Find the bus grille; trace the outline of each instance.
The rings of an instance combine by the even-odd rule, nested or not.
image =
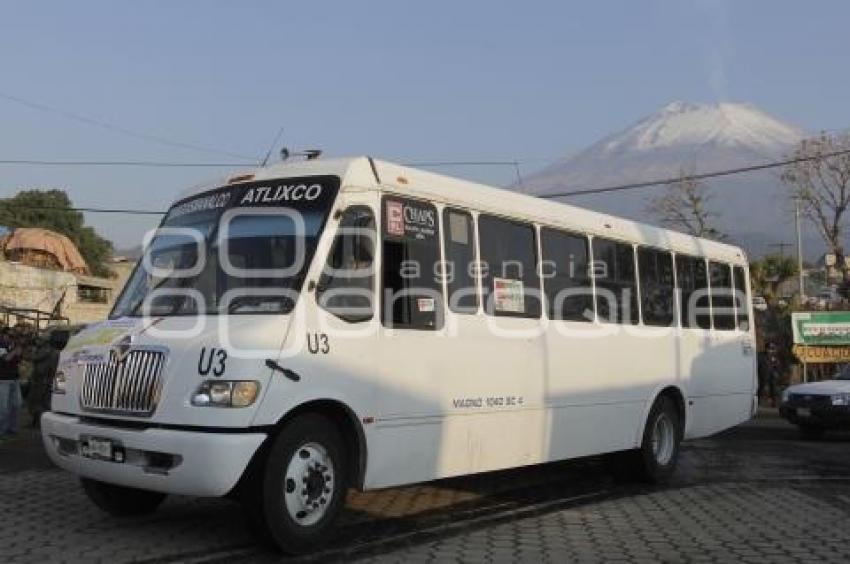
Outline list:
[[[121,361],[117,359],[115,352],[111,350],[108,362],[98,363],[90,363],[86,365],[80,398],[82,408],[91,411],[98,411],[139,416],[150,416],[156,408],[161,390],[161,374],[165,358],[164,352],[159,351],[138,349],[128,352]]]

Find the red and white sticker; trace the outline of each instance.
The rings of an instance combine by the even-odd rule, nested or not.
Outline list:
[[[389,235],[400,236],[405,236],[404,206],[401,202],[387,201],[386,207],[387,213],[387,232]]]
[[[435,302],[434,298],[418,298],[417,303],[419,312],[435,312]]]
[[[515,313],[525,313],[523,281],[500,278],[494,278],[494,303],[496,311]]]

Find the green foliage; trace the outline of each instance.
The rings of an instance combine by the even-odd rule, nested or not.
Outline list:
[[[0,199],[0,224],[11,228],[24,227],[35,227],[49,229],[65,235],[76,245],[92,273],[99,276],[113,276],[107,265],[107,261],[113,252],[111,242],[97,234],[93,228],[86,226],[82,212],[70,211],[73,203],[63,190],[53,189],[51,190],[23,190],[11,198]]]
[[[755,293],[760,295],[769,296],[774,296],[778,285],[798,274],[797,262],[793,257],[777,255],[767,255],[761,259],[750,263],[750,272],[751,284]]]

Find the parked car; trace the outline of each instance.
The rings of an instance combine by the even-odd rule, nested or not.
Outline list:
[[[843,430],[850,429],[850,365],[845,365],[829,380],[799,384],[788,387],[783,393],[780,409],[780,415],[799,427],[803,437],[813,439],[819,438],[828,430]]]
[[[762,296],[753,296],[752,301],[754,310],[759,311],[765,311],[769,308],[766,299]]]

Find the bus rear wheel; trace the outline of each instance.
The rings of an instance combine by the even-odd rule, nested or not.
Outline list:
[[[655,402],[647,419],[640,447],[635,450],[624,453],[618,462],[618,475],[624,469],[629,473],[628,477],[647,483],[659,484],[668,482],[674,473],[678,459],[682,433],[679,413],[672,399],[666,396],[661,396]],[[621,467],[620,462],[624,463]]]
[[[253,516],[251,525],[263,527],[261,537],[271,541],[280,551],[291,554],[301,554],[326,545],[332,538],[334,525],[344,505],[348,481],[344,443],[339,432],[330,420],[320,414],[304,414],[290,421],[275,438],[265,464],[261,481],[246,508]]]
[[[115,517],[125,517],[143,515],[153,513],[166,498],[167,494],[116,485],[82,477],[81,481],[83,489],[87,496],[97,507]]]

